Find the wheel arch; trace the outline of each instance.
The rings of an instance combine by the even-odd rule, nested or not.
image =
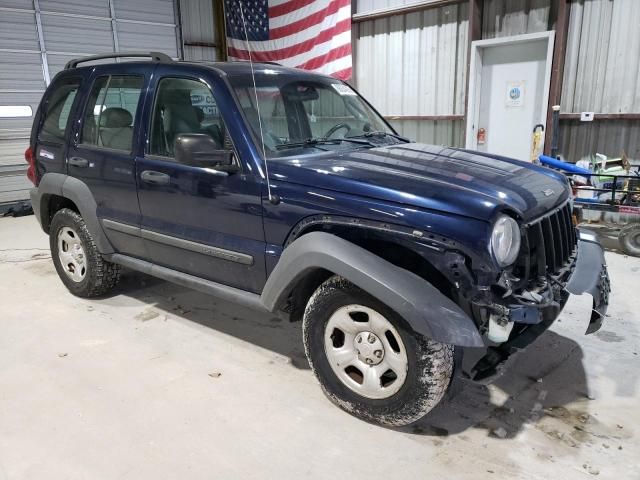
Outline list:
[[[284,251],[278,263],[269,277],[261,296],[262,303],[269,311],[288,310],[292,320],[298,319],[302,313],[305,301],[320,283],[332,275],[340,275],[382,301],[406,319],[415,331],[440,342],[463,346],[482,346],[483,342],[473,320],[453,301],[422,277],[390,262],[363,247],[331,233],[312,231],[299,236]],[[287,305],[293,291],[298,301]]]
[[[40,208],[42,228],[47,233],[49,233],[51,221],[56,212],[64,208],[67,208],[76,212],[76,213],[80,213],[77,205],[71,200],[58,194],[46,193],[42,195]]]
[[[413,230],[378,222],[346,217],[322,215],[315,215],[304,219],[292,229],[285,243],[285,248],[298,238],[313,232],[323,232],[332,234],[359,246],[396,266],[412,272],[429,282],[443,294],[455,302],[460,299],[452,279],[448,278],[442,272],[427,256],[417,253],[415,248],[410,247],[418,238],[413,234]],[[317,287],[333,274],[326,269],[318,268],[311,271],[291,290],[287,310],[290,321],[301,321],[308,300]],[[434,251],[438,248],[451,247],[444,238],[432,236],[425,240],[433,245]]]
[[[295,240],[307,234],[314,232],[323,232],[330,233],[361,247],[397,266],[405,269],[427,280],[445,295],[455,301],[454,288],[454,281],[446,276],[442,272],[428,256],[419,254],[410,245],[418,241],[431,246],[435,251],[454,246],[454,242],[448,242],[445,238],[432,235],[427,238],[423,239],[414,235],[415,230],[378,222],[352,218],[322,215],[307,217],[292,229],[285,243],[285,248]]]
[[[79,179],[62,174],[54,173],[47,173],[42,177],[39,186],[31,191],[31,196],[34,212],[44,231],[49,234],[50,223],[56,212],[62,208],[69,208],[80,214],[84,220],[100,252],[104,254],[114,253],[114,250],[103,230],[97,216],[97,204],[88,186]]]

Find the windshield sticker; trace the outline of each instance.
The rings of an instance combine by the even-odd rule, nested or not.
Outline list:
[[[350,87],[344,84],[333,83],[332,86],[336,91],[338,94],[343,95],[353,95],[353,96],[357,95]]]

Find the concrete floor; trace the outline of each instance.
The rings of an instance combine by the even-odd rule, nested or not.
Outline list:
[[[0,341],[0,479],[80,479],[343,478],[363,478],[530,479],[579,479],[583,478],[640,479],[640,444],[638,437],[640,414],[640,347],[638,301],[640,259],[607,252],[614,291],[609,316],[599,334],[584,336],[590,305],[589,297],[572,298],[554,328],[511,362],[510,371],[489,388],[457,380],[448,407],[437,410],[428,422],[400,432],[366,424],[337,409],[324,398],[304,359],[299,324],[289,324],[140,274],[128,272],[116,292],[107,298],[89,301],[70,296],[58,279],[50,259],[47,239],[32,217],[0,219],[0,299],[2,307]]]

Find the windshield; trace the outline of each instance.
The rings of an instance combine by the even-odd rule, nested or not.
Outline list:
[[[299,154],[301,149],[336,150],[370,147],[402,141],[395,134],[380,115],[375,112],[354,90],[340,81],[329,78],[297,79],[291,75],[256,72],[256,88],[266,154],[270,158]],[[248,123],[258,143],[260,138],[260,127],[253,82],[250,75],[231,75],[229,79]]]

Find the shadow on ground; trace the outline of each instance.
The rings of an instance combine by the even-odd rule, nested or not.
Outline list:
[[[402,430],[408,433],[437,437],[460,434],[471,428],[486,430],[488,435],[513,439],[526,425],[531,425],[553,438],[572,446],[576,446],[594,436],[598,438],[606,437],[611,433],[600,428],[595,418],[588,413],[589,391],[582,360],[583,355],[580,346],[572,340],[548,330],[529,348],[513,356],[508,362],[506,372],[489,387],[461,378],[456,378],[448,393],[447,399],[422,421]],[[179,286],[136,272],[126,271],[114,294],[128,296],[150,305],[135,318],[141,322],[168,315],[197,323],[287,357],[295,368],[308,369],[303,347],[300,323],[289,323],[269,314],[258,312]],[[462,370],[468,370],[483,353],[478,348],[466,352]],[[549,424],[541,420],[550,418],[558,420]]]
[[[279,354],[290,359],[293,366],[303,369],[309,369],[302,342],[301,322],[293,323],[287,322],[269,313],[252,310],[236,304],[137,272],[123,271],[122,280],[107,299],[103,300],[108,302],[110,297],[120,295],[131,297],[148,304],[149,308],[137,316],[138,320],[145,321],[157,317],[172,316],[197,323]]]
[[[538,421],[545,416],[554,416],[562,419],[570,428],[565,442],[573,446],[579,441],[572,437],[580,437],[579,429],[590,420],[587,407],[589,392],[580,346],[572,340],[548,330],[525,350],[516,354],[508,361],[504,374],[488,386],[457,377],[450,389],[447,400],[433,411],[424,421],[412,426],[410,430],[414,433],[437,436],[461,433],[470,428],[479,428],[494,436],[502,438],[513,438],[527,425],[539,425]],[[466,370],[482,352],[466,351],[462,368]],[[547,433],[562,440],[566,434],[559,430]],[[570,404],[574,405],[572,410],[565,407]],[[585,407],[576,409],[575,404]]]

